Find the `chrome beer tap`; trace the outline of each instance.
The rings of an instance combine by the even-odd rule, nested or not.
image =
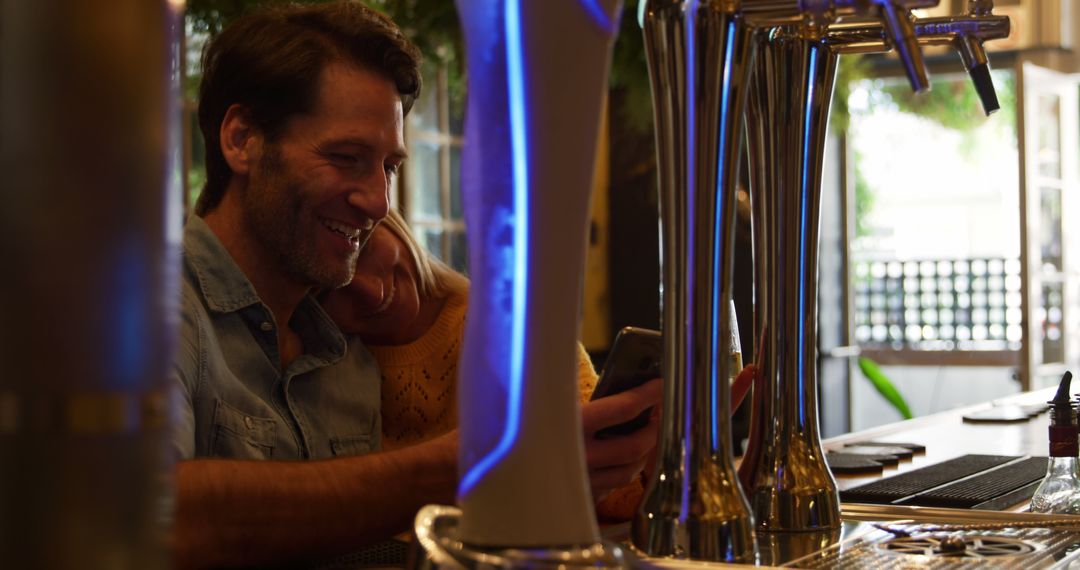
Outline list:
[[[653,94],[663,241],[664,423],[660,436],[658,465],[633,524],[632,542],[646,554],[718,561],[748,561],[757,557],[753,528],[772,531],[830,531],[840,526],[837,489],[824,461],[818,433],[816,366],[816,265],[818,209],[825,130],[840,49],[872,50],[854,40],[874,42],[873,51],[897,50],[913,89],[922,91],[930,86],[919,45],[932,37],[964,45],[975,68],[985,56],[980,47],[988,11],[980,1],[967,19],[979,22],[971,28],[957,21],[941,30],[920,27],[909,10],[936,5],[934,0],[646,0],[643,28]],[[734,476],[728,403],[729,364],[724,335],[730,326],[727,305],[731,294],[732,245],[739,148],[744,109],[750,134],[756,252],[756,332],[761,340],[757,359],[761,400],[767,421],[758,432],[758,448],[741,466],[752,510]],[[864,35],[845,40],[832,29],[843,16],[869,16],[844,33]],[[749,108],[744,108],[749,86]]]
[[[746,112],[751,174],[751,189],[755,245],[755,333],[760,340],[756,361],[759,376],[751,440],[739,471],[760,531],[823,531],[839,527],[839,502],[834,481],[825,463],[818,432],[816,314],[818,226],[824,144],[838,54],[890,49],[888,22],[835,22],[823,28],[806,22],[777,26],[755,37],[756,58]],[[991,15],[984,1],[961,17],[912,19],[917,45],[953,44],[960,52],[988,114],[998,107],[981,41],[1008,36],[1008,18]]]
[[[745,21],[738,0],[649,0],[645,7],[644,36],[653,94],[660,183],[660,204],[663,238],[662,319],[664,331],[664,421],[660,435],[658,467],[641,506],[632,523],[632,542],[647,555],[722,561],[753,561],[756,557],[752,518],[733,469],[730,431],[727,351],[730,314],[726,309],[731,293],[731,263],[736,177],[752,27]]]
[[[985,0],[969,0],[967,14],[960,16],[914,19],[913,26],[918,45],[950,45],[958,52],[987,115],[997,110],[999,106],[991,78],[988,58],[982,44],[986,41],[1008,37],[1010,30],[1009,17],[992,15],[992,2]],[[888,51],[889,47],[886,31],[880,23],[869,21],[837,22],[829,26],[827,34],[829,47],[837,54],[867,53]]]
[[[839,502],[836,485],[824,460],[818,429],[816,362],[817,349],[816,328],[818,215],[825,134],[837,60],[827,45],[823,27],[814,39],[804,23],[775,27],[755,37],[757,52],[746,115],[755,253],[755,324],[757,381],[755,385],[753,420],[755,427],[739,472],[761,531],[821,531],[840,527]]]

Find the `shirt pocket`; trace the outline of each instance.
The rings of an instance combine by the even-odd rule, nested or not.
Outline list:
[[[372,451],[372,443],[370,434],[364,434],[360,435],[355,435],[335,437],[330,439],[330,445],[332,453],[335,457],[358,455],[362,455]]]
[[[210,446],[211,457],[242,459],[272,459],[277,426],[274,419],[257,417],[240,411],[221,400],[216,400]]]

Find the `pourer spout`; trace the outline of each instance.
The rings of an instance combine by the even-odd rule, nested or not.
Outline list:
[[[1061,379],[1058,390],[1053,400],[1048,403],[1056,405],[1071,405],[1070,386],[1072,377],[1072,373],[1070,371],[1066,371]]]

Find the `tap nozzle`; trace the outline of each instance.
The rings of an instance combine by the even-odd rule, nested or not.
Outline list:
[[[1000,109],[1000,107],[991,78],[988,59],[981,39],[968,35],[958,35],[957,48],[968,72],[987,116]],[[974,17],[991,16],[993,8],[993,0],[967,0],[967,14]]]
[[[1000,106],[991,77],[989,63],[984,47],[979,39],[968,35],[962,35],[957,38],[957,48],[982,104],[984,111],[987,116],[1000,109]]]

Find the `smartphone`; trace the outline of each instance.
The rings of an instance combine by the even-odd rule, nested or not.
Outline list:
[[[616,336],[611,350],[604,364],[596,387],[591,397],[594,400],[636,387],[652,379],[660,377],[662,372],[661,364],[663,353],[662,336],[659,331],[634,327],[624,327]],[[628,422],[604,428],[595,433],[595,437],[599,439],[611,438],[628,434],[647,425],[652,409],[650,408]]]

